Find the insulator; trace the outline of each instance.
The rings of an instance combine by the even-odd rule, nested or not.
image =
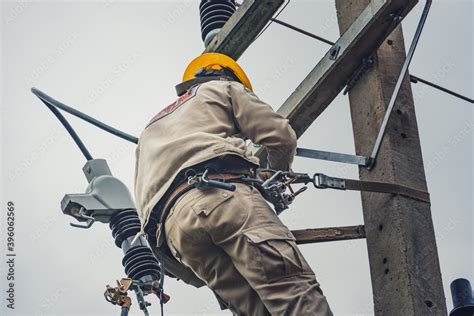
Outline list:
[[[137,280],[145,276],[152,276],[156,280],[160,278],[160,268],[159,264],[157,260],[153,255],[149,247],[144,246],[132,247],[128,252],[127,252],[122,261],[122,265],[125,267],[125,271],[128,277]]]
[[[199,8],[200,12],[201,30],[202,38],[206,47],[212,39],[229,19],[236,10],[235,0],[201,0]]]
[[[123,250],[124,256],[122,264],[128,277],[134,280],[148,281],[159,280],[161,273],[160,264],[152,252],[146,239],[142,236],[134,237],[140,232],[141,224],[137,213],[135,209],[127,209],[116,212],[111,218],[109,226],[112,231],[112,235],[115,240],[116,245]]]
[[[112,216],[109,226],[112,231],[112,235],[115,240],[117,247],[121,248],[122,242],[128,238],[136,235],[140,231],[141,225],[138,215],[135,209],[129,209],[127,210],[123,210],[118,212]]]

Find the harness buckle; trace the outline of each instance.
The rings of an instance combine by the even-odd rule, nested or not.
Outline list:
[[[346,190],[346,186],[345,179],[337,178],[335,177],[331,177],[321,173],[315,173],[313,177],[313,184],[316,188],[321,189],[325,189],[329,188],[342,190]]]

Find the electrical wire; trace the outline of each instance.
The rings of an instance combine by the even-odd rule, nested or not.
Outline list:
[[[90,116],[64,104],[54,99],[43,92],[33,87],[30,91],[41,100],[51,111],[58,119],[70,135],[86,159],[87,160],[93,160],[92,156],[76,132],[66,119],[60,112],[58,108],[63,110],[95,126],[112,134],[135,144],[138,144],[138,138],[132,135],[123,132],[97,120]]]
[[[272,22],[274,22],[279,15],[284,11],[289,4],[291,0],[288,0],[282,7],[279,11],[275,16],[274,18],[270,18],[270,23],[268,23],[260,33],[256,36],[252,42],[253,42],[259,38],[270,26]],[[239,6],[237,3],[235,4],[238,6]]]
[[[471,99],[465,96],[433,83],[424,79],[418,77],[414,75],[410,75],[410,80],[412,83],[416,83],[420,82],[427,85],[444,92],[453,96],[461,99],[471,103],[474,103],[474,99]]]
[[[448,89],[414,75],[410,75],[410,80],[412,83],[416,83],[420,82],[427,85],[453,96],[461,99],[470,103],[474,103],[474,99],[470,98]],[[283,26],[293,30],[307,36],[325,43],[329,45],[333,45],[336,43],[327,39],[302,29],[283,21],[279,20],[275,18],[271,18],[272,21]]]
[[[66,119],[59,111],[55,106],[51,104],[47,101],[38,96],[36,93],[39,90],[32,88],[32,92],[39,97],[41,101],[45,104],[58,119],[68,132],[86,159],[87,160],[93,160],[92,156],[75,131]]]
[[[133,143],[138,144],[138,138],[134,136],[121,131],[94,118],[86,114],[64,104],[54,99],[43,92],[35,88],[32,88],[31,91],[46,104],[56,107],[65,111],[103,130],[121,138]]]

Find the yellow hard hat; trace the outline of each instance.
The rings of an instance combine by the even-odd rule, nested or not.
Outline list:
[[[232,70],[235,75],[245,87],[252,91],[253,91],[250,81],[245,73],[238,63],[228,56],[220,53],[205,53],[192,60],[186,69],[183,75],[183,82],[196,78],[196,73],[202,69],[207,70],[221,70],[225,68]]]

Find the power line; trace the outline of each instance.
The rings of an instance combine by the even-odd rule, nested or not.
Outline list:
[[[76,144],[86,159],[87,160],[93,160],[93,158],[89,151],[73,128],[66,119],[60,112],[56,107],[56,104],[50,100],[54,100],[40,91],[32,87],[31,91],[45,104],[58,119],[73,139]]]
[[[263,30],[257,35],[253,41],[257,40],[270,26],[273,21],[284,11],[289,4],[291,0],[287,0],[285,4],[283,5],[279,11],[275,16],[275,18],[270,18],[270,20],[271,22],[267,24]],[[236,3],[236,6],[238,7],[242,4]]]
[[[48,95],[41,91],[33,87],[31,90],[33,94],[34,94],[50,107],[53,106],[62,110],[83,120],[101,129],[118,137],[126,140],[133,143],[138,144],[138,139],[137,137],[124,132],[102,122],[84,113],[54,99]]]
[[[474,103],[474,99],[472,99],[458,93],[419,77],[414,75],[410,75],[410,80],[412,83],[416,83],[420,82],[453,96],[461,99],[470,103]],[[297,27],[286,22],[279,20],[275,18],[270,19],[276,23],[300,33],[307,36],[330,45],[334,45],[336,43],[329,40]]]
[[[455,92],[443,87],[423,79],[418,77],[414,75],[410,75],[410,79],[412,83],[416,83],[420,82],[432,87],[449,94],[454,96],[471,103],[474,103],[474,100]]]

